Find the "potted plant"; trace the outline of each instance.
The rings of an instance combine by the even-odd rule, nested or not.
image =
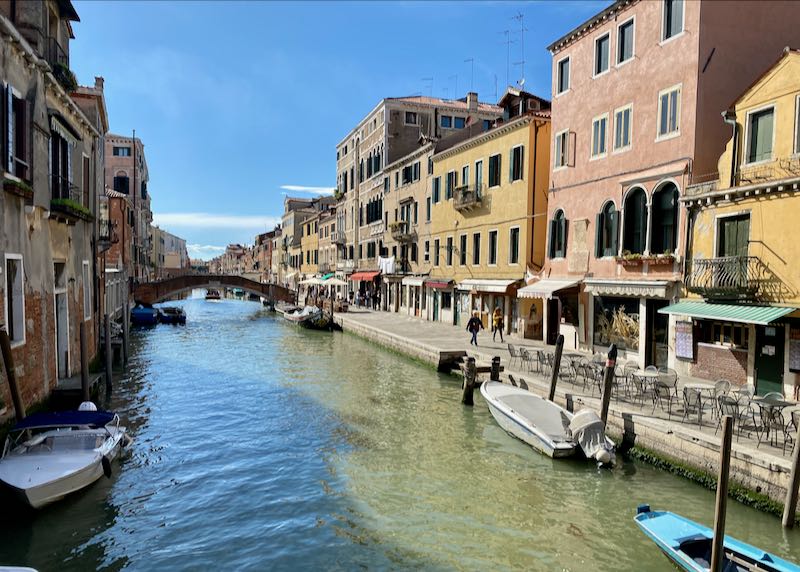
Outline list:
[[[636,266],[641,265],[643,259],[642,254],[638,253],[633,253],[627,250],[624,250],[621,256],[616,257],[617,262],[624,266]]]
[[[23,198],[27,201],[32,201],[34,194],[33,189],[26,183],[20,180],[10,179],[6,178],[3,182],[3,187],[5,191]]]
[[[51,211],[61,213],[74,218],[78,218],[87,221],[93,220],[93,216],[88,208],[74,200],[65,198],[51,199]]]
[[[53,74],[56,79],[67,92],[71,93],[77,90],[78,85],[76,77],[72,71],[70,70],[68,66],[58,61],[53,68]]]

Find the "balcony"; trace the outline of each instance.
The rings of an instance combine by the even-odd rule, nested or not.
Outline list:
[[[765,267],[757,256],[733,256],[708,259],[695,259],[690,262],[687,269],[686,288],[689,292],[697,293],[709,300],[729,300],[752,301],[759,297],[761,283],[766,279]]]
[[[91,212],[83,203],[83,196],[79,187],[75,185],[66,178],[55,175],[51,175],[51,189],[52,195],[50,208],[52,217],[74,223],[77,219],[88,221],[94,220]]]
[[[332,266],[330,263],[326,262],[320,262],[318,265],[318,272],[324,274],[326,274],[332,271]]]
[[[345,232],[341,231],[334,231],[331,235],[331,243],[339,245],[344,245],[346,242]]]
[[[405,243],[413,241],[414,236],[413,232],[409,228],[409,223],[406,221],[397,221],[389,225],[392,239],[400,243]]]
[[[354,267],[354,260],[339,260],[336,264],[336,269],[342,271],[352,270]]]
[[[482,205],[482,192],[481,185],[466,185],[458,187],[454,190],[454,208],[460,212],[467,212],[479,207]]]
[[[68,68],[69,66],[69,59],[65,51],[54,37],[47,37],[45,43],[45,59],[51,67],[55,68],[56,65],[62,65]]]
[[[383,220],[378,220],[380,221],[374,222],[369,224],[369,237],[374,237],[383,235],[384,231],[384,225]]]

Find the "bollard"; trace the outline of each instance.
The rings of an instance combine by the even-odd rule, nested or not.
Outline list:
[[[25,417],[25,411],[17,383],[13,358],[11,351],[10,340],[6,329],[0,329],[0,353],[2,357],[9,385],[10,392],[17,422],[21,422]]]
[[[605,427],[606,426],[610,402],[610,399],[613,387],[613,382],[617,356],[618,351],[617,350],[616,344],[612,344],[608,353],[604,374],[604,378],[602,394],[601,411],[601,419]]]
[[[474,405],[473,394],[477,376],[477,371],[474,357],[468,357],[466,365],[464,367],[464,380],[462,386],[462,403],[465,405],[472,406]]]
[[[125,365],[128,361],[129,353],[129,310],[126,303],[123,309],[122,323],[123,329],[122,334],[123,338],[122,343],[122,354],[123,362]]]
[[[548,398],[549,401],[554,401],[556,387],[560,365],[564,342],[564,335],[559,334],[556,341],[555,352],[552,367],[550,388]]]
[[[500,365],[501,359],[498,355],[492,358],[490,376],[490,381],[500,381]]]
[[[798,485],[800,485],[800,471],[798,465],[800,462],[800,442],[797,441],[800,439],[800,427],[798,427],[797,434],[794,442],[793,457],[791,473],[782,520],[782,526],[789,528],[793,527],[796,519],[796,511],[798,500]]]
[[[106,312],[104,315],[104,335],[105,339],[104,343],[105,363],[105,368],[106,384],[107,388],[110,388],[112,383],[112,362],[113,356],[111,342],[111,329],[109,316]]]
[[[88,365],[88,347],[85,321],[81,321],[79,325],[80,345],[81,382],[81,389],[82,401],[90,401],[90,387]]]
[[[714,525],[712,543],[711,565],[710,572],[722,572],[724,557],[724,535],[726,515],[731,446],[732,438],[733,418],[727,415],[722,418],[722,436],[720,452],[720,464],[716,495]]]

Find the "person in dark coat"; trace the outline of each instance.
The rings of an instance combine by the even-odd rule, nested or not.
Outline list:
[[[484,327],[479,317],[479,313],[476,311],[470,319],[467,324],[466,330],[471,333],[471,337],[470,344],[478,345],[477,340],[477,335],[480,330],[485,328]]]

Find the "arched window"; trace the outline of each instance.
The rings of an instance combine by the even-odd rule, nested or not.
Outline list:
[[[566,254],[567,232],[567,222],[563,210],[558,210],[550,222],[549,253],[550,258],[563,258]]]
[[[623,249],[631,253],[644,254],[646,243],[647,215],[647,207],[645,191],[641,188],[637,188],[629,192],[625,200],[624,209],[624,218]]]
[[[596,250],[595,254],[597,258],[612,256],[616,255],[618,250],[618,213],[613,202],[609,201],[604,206],[600,213],[596,214]]]
[[[677,245],[678,200],[679,196],[678,189],[674,183],[668,182],[654,192],[652,199],[652,207],[653,211],[650,247],[651,253],[655,254],[674,253]]]

